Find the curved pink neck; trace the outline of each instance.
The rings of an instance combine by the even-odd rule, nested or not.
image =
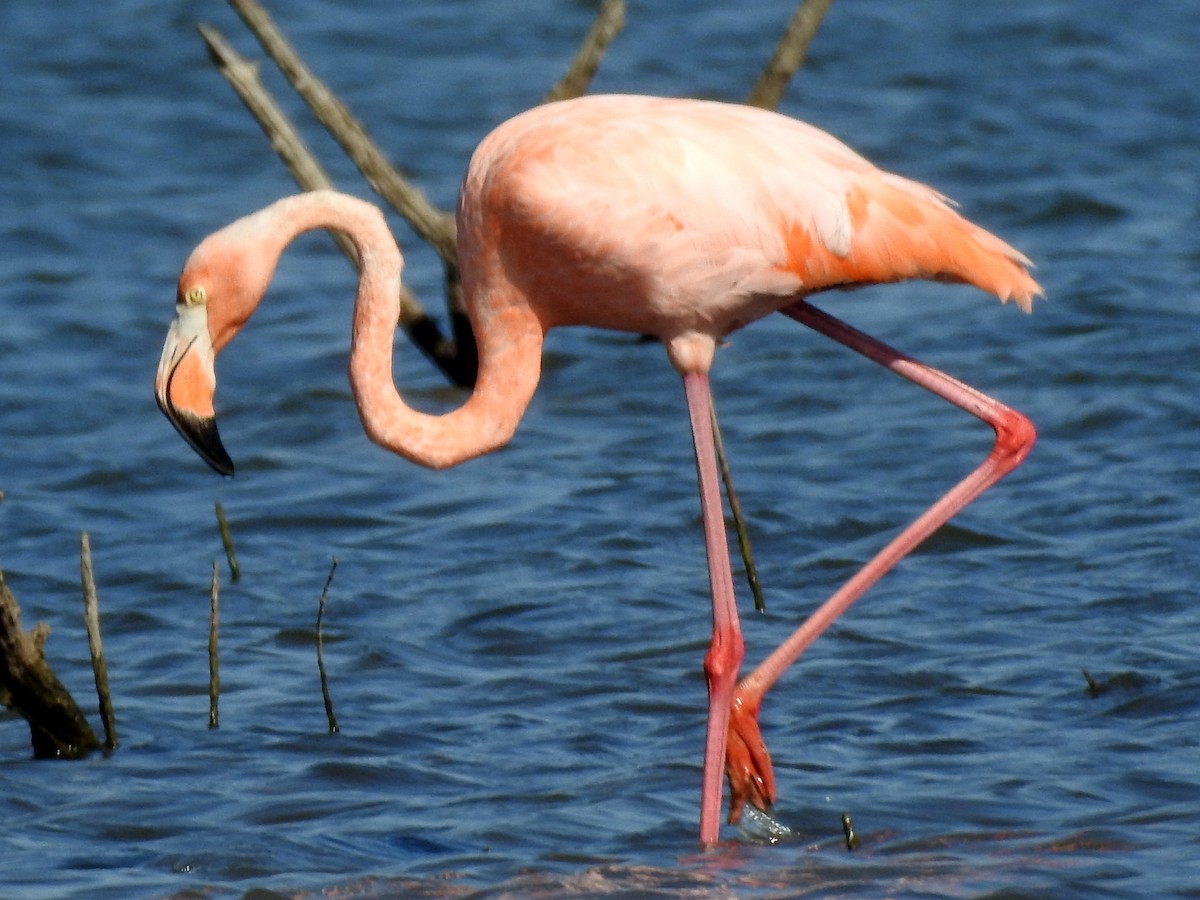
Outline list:
[[[464,406],[443,415],[423,414],[406,405],[394,384],[392,366],[394,336],[398,320],[402,256],[380,211],[374,205],[331,191],[316,191],[287,198],[270,207],[284,246],[304,231],[325,227],[346,234],[358,251],[361,269],[354,310],[349,377],[364,431],[377,444],[414,462],[433,468],[444,468],[497,449],[510,440],[538,384],[543,331],[537,318],[509,285],[480,283],[479,296],[467,298],[479,352],[479,376],[474,390]]]

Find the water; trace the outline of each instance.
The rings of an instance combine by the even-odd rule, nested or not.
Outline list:
[[[836,132],[880,163],[932,183],[1036,260],[1050,299],[1028,318],[965,289],[919,284],[824,298],[831,311],[1008,401],[1038,422],[1041,441],[1026,465],[893,573],[816,645],[765,704],[762,720],[780,778],[780,844],[727,827],[722,848],[698,855],[694,840],[704,703],[705,585],[682,391],[657,349],[585,330],[552,335],[542,389],[511,448],[448,473],[429,473],[390,457],[362,438],[344,376],[351,274],[325,237],[308,237],[288,253],[266,305],[221,364],[222,432],[240,470],[232,482],[213,477],[157,413],[149,390],[182,259],[203,233],[294,189],[227,87],[210,69],[193,25],[208,20],[252,52],[233,14],[219,3],[75,2],[0,7],[0,491],[0,563],[29,624],[50,622],[49,658],[84,706],[93,706],[76,575],[79,531],[90,532],[122,747],[79,763],[31,762],[24,723],[0,717],[0,895],[28,897],[266,896],[331,890],[372,896],[1159,897],[1200,893],[1200,682],[1195,664],[1200,327],[1200,98],[1193,85],[1200,16],[1196,3],[836,3],[782,108]],[[783,318],[755,324],[721,352],[715,379],[730,451],[767,589],[770,614],[745,616],[750,659],[759,658],[897,527],[974,464],[989,442],[978,424]],[[561,71],[592,14],[586,3],[303,3],[276,7],[281,27],[438,204],[450,206],[469,150],[493,124],[535,102]],[[636,3],[595,89],[742,97],[790,13],[790,4]],[[231,519],[244,578],[223,587],[221,728],[207,729],[207,580],[222,552],[212,508],[219,499]],[[332,556],[340,561],[328,601],[326,661],[342,733],[327,735],[313,651],[316,602]],[[397,375],[415,404],[442,410],[460,400],[413,350],[400,346]],[[414,291],[436,308],[441,278],[435,257],[397,225]],[[343,187],[361,184],[315,128],[307,132]],[[850,811],[863,845],[845,852],[841,812]]]

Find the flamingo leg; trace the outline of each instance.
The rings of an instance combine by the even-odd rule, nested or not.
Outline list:
[[[776,791],[770,759],[758,728],[757,717],[763,697],[780,676],[829,625],[896,563],[1003,476],[1015,469],[1029,453],[1036,438],[1034,427],[1026,417],[973,388],[898,351],[800,300],[782,311],[789,316],[874,361],[988,423],[995,432],[995,443],[986,459],[900,533],[809,617],[804,623],[738,685],[731,706],[727,766],[731,787],[730,822],[737,822],[745,799],[764,809],[775,803]]]
[[[726,742],[729,731],[729,713],[744,652],[744,645],[736,608],[715,449],[710,385],[707,373],[684,374],[684,383],[694,442],[710,584],[713,602],[713,636],[704,664],[708,684],[709,704],[701,793],[700,842],[706,845],[715,844],[719,837],[723,766],[726,756]]]

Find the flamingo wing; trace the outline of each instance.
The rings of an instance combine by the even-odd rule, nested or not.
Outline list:
[[[817,128],[771,112],[731,104],[626,96],[603,96],[536,108],[501,127],[476,152],[487,164],[471,166],[487,181],[472,192],[489,204],[492,227],[502,230],[506,273],[531,298],[554,297],[544,314],[547,324],[588,324],[653,333],[695,328],[718,337],[784,305],[787,299],[833,288],[917,278],[966,282],[1026,308],[1039,288],[1025,270],[1028,260],[1007,244],[959,216],[945,197],[922,184],[882,171],[835,138]]]

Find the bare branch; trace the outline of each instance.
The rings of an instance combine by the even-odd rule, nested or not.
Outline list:
[[[396,170],[370,138],[362,125],[326,85],[311,72],[274,24],[269,15],[255,0],[229,0],[230,4],[253,33],[268,56],[274,61],[297,92],[336,139],[376,192],[397,210],[406,219],[421,238],[430,244],[448,264],[456,264],[457,254],[453,216],[434,207],[422,192]]]
[[[316,623],[316,641],[317,659],[321,688],[328,725],[329,733],[334,734],[338,733],[340,729],[334,711],[324,661],[323,647],[324,643],[323,632],[323,622],[327,596],[338,562],[337,558],[333,558],[329,572],[319,599],[318,612]]]
[[[84,531],[81,536],[81,577],[86,627],[101,719],[105,734],[105,750],[112,750],[118,746],[114,715],[101,637],[97,594],[94,580],[89,535]]]
[[[585,93],[595,74],[608,46],[625,25],[626,0],[604,0],[589,31],[563,77],[546,95],[543,102],[549,102],[577,97]]]
[[[38,758],[80,758],[101,745],[76,703],[45,661],[42,650],[47,630],[41,625],[32,634],[21,630],[19,606],[0,573],[0,702],[23,716],[29,725],[34,754]]]
[[[214,560],[212,571],[210,590],[210,622],[208,650],[210,677],[209,675],[209,698],[210,702],[209,719],[209,729],[219,728],[219,701],[220,687],[219,664],[219,564]]]
[[[236,583],[240,577],[240,569],[233,544],[231,531],[221,503],[215,500],[215,510],[220,534],[231,573],[231,580]]]
[[[748,105],[771,109],[776,109],[789,82],[804,61],[807,50],[833,0],[802,0],[780,39],[774,54],[762,73],[746,101]]]
[[[722,481],[724,485],[739,548],[745,567],[745,573],[754,601],[755,609],[760,612],[766,612],[765,600],[752,550],[749,534],[734,485],[726,454],[715,405],[710,396],[710,407],[713,430],[714,446]]]
[[[199,30],[207,45],[214,64],[254,117],[301,188],[309,190],[334,187],[332,180],[307,147],[290,121],[274,101],[259,79],[258,66],[242,58],[217,30],[208,25],[199,25]],[[447,339],[436,322],[402,283],[400,290],[400,324],[411,340],[454,383],[464,385],[473,383],[477,366],[473,342],[463,313],[456,311],[457,281],[455,268],[453,280],[447,283],[447,293],[451,298],[451,313],[456,340]],[[345,235],[335,233],[334,238],[351,263],[358,269],[357,251]],[[468,337],[464,340],[461,333],[465,329]]]

